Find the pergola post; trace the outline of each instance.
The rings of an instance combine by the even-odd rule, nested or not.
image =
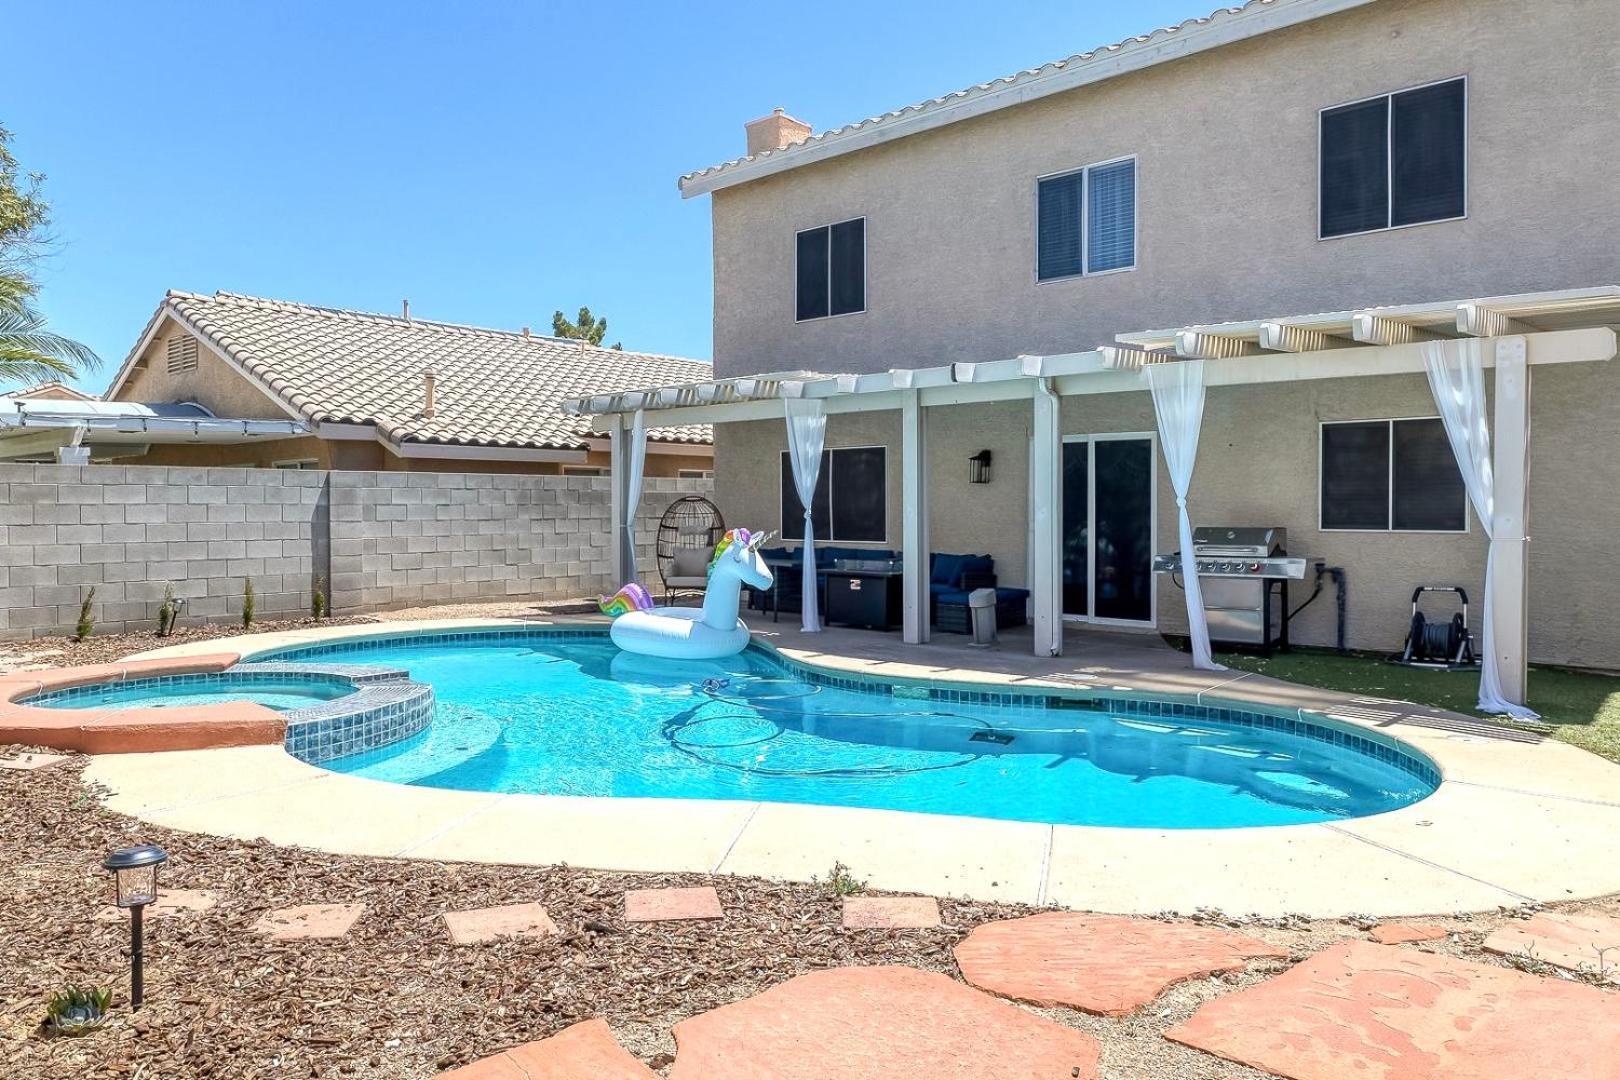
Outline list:
[[[627,496],[629,473],[627,447],[629,435],[626,426],[626,415],[614,414],[610,420],[610,483],[611,487],[610,532],[612,552],[613,581],[619,585],[630,582],[636,575],[636,567],[624,565],[623,527],[628,500]]]
[[[1529,435],[1531,385],[1525,337],[1516,336],[1495,339],[1495,381],[1493,435],[1493,466],[1494,470],[1492,636],[1503,698],[1512,703],[1527,706],[1528,503]]]
[[[903,641],[909,644],[927,643],[931,635],[930,604],[930,560],[926,415],[918,390],[906,392],[902,405],[902,545]]]
[[[1034,618],[1034,654],[1040,657],[1061,656],[1063,627],[1061,618],[1059,584],[1061,499],[1059,398],[1053,391],[1050,379],[1041,378],[1036,381],[1033,398],[1033,421],[1030,454],[1032,543],[1033,547],[1031,563]]]

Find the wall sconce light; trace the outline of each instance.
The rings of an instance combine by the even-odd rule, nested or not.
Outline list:
[[[992,454],[990,450],[984,449],[969,458],[970,470],[970,483],[979,484],[985,484],[990,483]]]
[[[143,1001],[143,908],[158,898],[158,868],[167,861],[167,853],[159,846],[147,844],[114,851],[104,858],[103,867],[113,874],[116,907],[129,909],[131,914],[131,1008],[139,1011]]]

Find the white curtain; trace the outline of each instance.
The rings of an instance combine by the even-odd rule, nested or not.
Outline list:
[[[1495,518],[1493,459],[1483,375],[1483,352],[1485,345],[1479,338],[1424,344],[1423,352],[1429,383],[1471,503],[1490,540],[1481,621],[1481,673],[1478,702],[1480,711],[1527,720],[1538,719],[1538,714],[1524,706],[1508,701],[1503,695],[1494,637],[1493,586],[1495,554],[1500,545],[1523,542],[1524,536],[1505,536]]]
[[[646,446],[646,426],[644,410],[638,409],[634,414],[627,447],[627,474],[623,498],[623,517],[620,536],[622,565],[627,581],[639,581],[639,570],[634,531],[634,523],[642,491]]]
[[[788,441],[795,488],[804,510],[803,524],[802,630],[813,633],[820,631],[814,546],[813,498],[818,483],[825,440],[826,418],[821,399],[784,398]],[[788,531],[789,523],[783,522],[784,532]]]
[[[1187,496],[1195,466],[1205,400],[1204,363],[1200,360],[1148,364],[1144,368],[1152,394],[1161,446],[1178,506],[1180,547],[1187,614],[1194,667],[1206,670],[1226,670],[1212,659],[1207,623],[1193,551],[1192,528],[1187,507]]]

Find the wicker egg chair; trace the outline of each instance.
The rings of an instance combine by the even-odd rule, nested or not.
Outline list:
[[[707,498],[695,494],[676,499],[664,513],[658,525],[656,540],[657,569],[664,587],[666,600],[672,602],[679,592],[690,592],[700,595],[706,590],[708,561],[726,530],[724,519],[717,507]]]

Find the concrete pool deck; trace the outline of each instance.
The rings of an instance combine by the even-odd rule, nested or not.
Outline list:
[[[1533,733],[1397,702],[1336,694],[1236,672],[1200,672],[1156,637],[1070,631],[1064,658],[1035,659],[1015,634],[999,647],[981,650],[952,641],[909,647],[888,635],[840,629],[806,636],[788,624],[756,624],[755,639],[788,657],[819,668],[887,679],[1075,692],[1123,692],[1302,713],[1399,739],[1429,756],[1444,782],[1430,798],[1386,814],[1321,824],[1210,830],[1166,830],[1057,825],[800,804],[495,794],[403,786],[334,773],[297,761],[278,746],[98,756],[85,776],[106,787],[109,807],[165,826],[352,854],[529,865],[561,863],[601,869],[733,873],[806,880],[842,862],[874,888],[1041,904],[1127,914],[1218,908],[1234,914],[1407,915],[1472,911],[1620,893],[1620,865],[1611,857],[1620,828],[1620,766]],[[603,620],[568,618],[497,622],[486,618],[313,629],[212,641],[141,654],[141,658],[229,650],[248,658],[288,646],[493,626],[578,627]]]

